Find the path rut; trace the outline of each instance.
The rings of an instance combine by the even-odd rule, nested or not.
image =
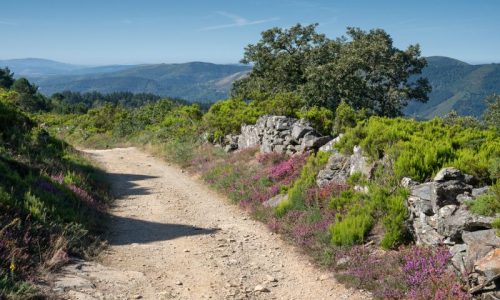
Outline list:
[[[210,190],[197,179],[177,168],[135,148],[120,148],[107,150],[84,150],[95,160],[106,169],[117,199],[110,211],[109,231],[108,238],[110,246],[95,262],[77,261],[63,268],[57,275],[53,289],[65,299],[365,299],[370,296],[359,291],[347,289],[335,281],[330,273],[319,270],[309,263],[307,259],[294,248],[269,231],[265,225],[253,220],[244,212],[223,197]]]

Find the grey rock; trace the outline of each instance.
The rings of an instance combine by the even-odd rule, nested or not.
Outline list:
[[[324,152],[333,152],[335,151],[334,147],[336,143],[338,143],[343,136],[343,134],[339,134],[338,136],[332,139],[328,142],[321,146],[318,150]]]
[[[442,169],[438,172],[434,178],[434,181],[439,181],[458,180],[463,181],[465,177],[463,173],[459,170],[453,167],[448,167]]]
[[[353,150],[353,153],[350,158],[350,169],[349,174],[352,175],[358,172],[366,176],[366,178],[371,178],[371,173],[373,168],[373,164],[368,163],[368,159],[364,156],[363,155],[362,150],[360,146],[355,146]]]
[[[275,208],[276,207],[282,202],[288,200],[288,194],[279,194],[271,198],[264,202],[263,201],[263,206]]]
[[[421,212],[429,216],[433,214],[434,212],[432,208],[432,199],[435,198],[434,189],[434,182],[429,182],[431,183],[426,183],[414,186],[411,190],[411,195],[408,199],[408,205],[409,203],[410,210],[414,210],[416,212]]]
[[[224,149],[225,152],[232,152],[238,149],[238,145],[236,144],[229,144],[225,146]]]
[[[243,149],[253,147],[259,145],[260,141],[259,132],[259,130],[256,125],[243,125],[241,128],[241,133],[238,139],[238,147],[239,149]]]
[[[487,229],[491,228],[492,218],[473,214],[464,207],[457,208],[455,205],[447,205],[440,209],[437,215],[437,232],[442,235],[448,237],[453,241],[460,241],[462,238],[462,231],[469,231]]]
[[[304,122],[298,122],[293,125],[291,133],[292,138],[296,139],[296,140],[300,139],[306,135],[307,133],[314,132],[314,129]]]
[[[411,188],[416,186],[420,184],[419,183],[415,181],[408,177],[403,177],[400,182],[401,186],[407,188]]]
[[[301,145],[304,150],[306,151],[310,150],[317,149],[332,139],[328,136],[320,137],[319,137],[315,134],[308,133],[303,137]]]
[[[492,229],[488,230],[483,230],[471,232],[465,232],[461,235],[464,242],[468,247],[467,255],[465,261],[465,266],[468,272],[472,271],[476,262],[487,255],[491,251],[495,249],[500,248],[500,238],[496,237],[495,230]]]
[[[492,279],[495,276],[500,273],[500,248],[498,248],[490,251],[483,257],[478,260],[474,263],[474,270],[488,279]]]
[[[346,184],[349,175],[350,163],[350,157],[341,154],[335,151],[330,157],[324,169],[320,170],[316,178],[316,182],[319,187],[327,186],[330,182],[334,182],[338,184]]]
[[[273,149],[274,152],[282,153],[286,151],[286,149],[284,145],[278,144],[279,145],[275,145]]]
[[[449,181],[435,182],[434,185],[434,194],[431,199],[432,205],[434,212],[436,212],[442,207],[449,204],[459,204],[457,196],[466,192],[471,193],[472,187],[464,182],[459,180],[447,180]]]
[[[490,188],[488,186],[484,186],[486,187],[476,188],[472,189],[471,194],[474,197],[476,197],[484,194],[488,192]]]
[[[452,256],[451,260],[452,264],[460,274],[464,274],[466,273],[465,260],[467,254],[467,250],[468,248],[466,244],[458,244],[451,247],[450,248],[450,252]]]

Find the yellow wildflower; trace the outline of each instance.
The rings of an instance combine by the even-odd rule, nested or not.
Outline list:
[[[14,262],[13,260],[10,265],[10,271],[13,272],[15,271],[16,267],[15,263]]]

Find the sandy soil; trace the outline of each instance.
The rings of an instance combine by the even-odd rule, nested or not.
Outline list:
[[[109,247],[96,262],[77,261],[65,267],[57,275],[52,289],[66,299],[299,299],[367,299],[369,294],[347,289],[335,281],[330,274],[313,267],[301,253],[268,230],[263,224],[253,220],[237,207],[224,198],[208,189],[203,183],[179,169],[134,148],[121,148],[108,150],[86,150],[108,173],[117,200],[110,211],[109,230]]]

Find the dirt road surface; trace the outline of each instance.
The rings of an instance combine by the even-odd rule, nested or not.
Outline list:
[[[369,299],[368,295],[361,292],[347,289],[335,281],[329,273],[320,271],[309,263],[307,259],[294,248],[269,231],[265,225],[253,220],[225,198],[208,189],[204,184],[178,168],[153,157],[135,148],[120,148],[108,150],[86,150],[107,172],[117,199],[110,211],[109,230],[109,247],[95,262],[77,261],[65,267],[58,274],[52,289],[66,299],[301,299]]]

